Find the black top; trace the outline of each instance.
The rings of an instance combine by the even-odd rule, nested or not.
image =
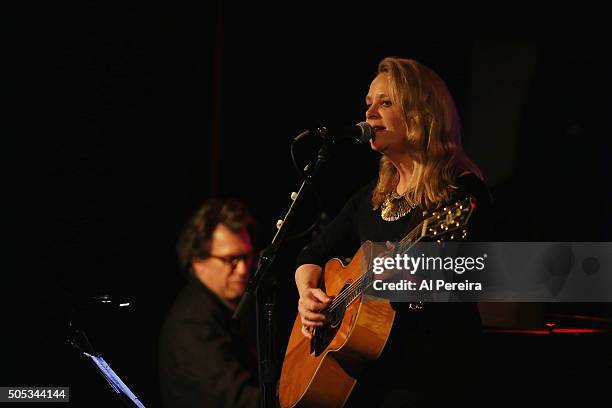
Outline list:
[[[407,303],[391,303],[397,312],[391,334],[380,358],[360,378],[346,406],[400,406],[414,404],[428,406],[438,406],[443,395],[449,396],[455,404],[460,400],[462,379],[468,379],[477,367],[477,357],[481,327],[480,315],[475,303],[462,302],[448,303],[427,303],[421,311],[410,310]],[[399,241],[423,219],[422,210],[416,209],[409,214],[393,222],[382,220],[379,210],[372,210],[371,197],[375,184],[374,180],[357,192],[320,236],[302,250],[298,258],[297,266],[308,263],[322,266],[330,259],[352,257],[362,243],[368,240],[375,242]],[[476,206],[467,226],[468,232],[467,241],[487,241],[489,237],[492,200],[487,188],[481,179],[470,173],[456,179],[458,189],[453,192],[449,203],[470,196],[476,200]]]
[[[341,259],[352,257],[362,243],[368,240],[375,242],[399,241],[422,220],[422,210],[416,209],[410,214],[392,222],[382,220],[380,210],[372,211],[371,198],[376,181],[375,179],[356,193],[347,203],[338,215],[317,239],[303,249],[298,257],[297,266],[308,263],[322,266],[330,259],[335,257]],[[458,178],[456,182],[458,189],[453,192],[450,203],[463,198],[469,195],[476,199],[477,205],[468,225],[468,240],[475,241],[484,241],[488,239],[490,224],[487,220],[489,216],[491,207],[491,198],[487,188],[483,181],[473,174],[469,173]]]
[[[247,342],[245,332],[237,321],[231,318],[231,310],[212,292],[195,278],[191,277],[187,286],[181,291],[167,316],[160,335],[159,354],[159,371],[164,407],[235,407],[254,408],[258,407],[257,366],[252,346]]]

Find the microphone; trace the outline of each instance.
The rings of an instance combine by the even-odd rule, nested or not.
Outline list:
[[[328,141],[334,143],[339,140],[343,139],[350,140],[356,143],[366,143],[375,136],[375,130],[366,122],[360,122],[352,126],[336,127],[322,127],[312,130],[308,130],[297,136],[294,140],[296,141],[304,136],[311,134],[315,134]]]

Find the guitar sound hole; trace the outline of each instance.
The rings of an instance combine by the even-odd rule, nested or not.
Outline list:
[[[319,356],[329,345],[334,338],[337,332],[340,327],[344,317],[345,311],[346,300],[344,300],[327,313],[327,321],[325,325],[316,329],[311,341],[311,351],[315,356]],[[349,286],[351,282],[349,280],[343,287],[337,297],[338,299]]]

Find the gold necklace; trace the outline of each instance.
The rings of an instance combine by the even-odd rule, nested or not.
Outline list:
[[[381,218],[386,221],[395,221],[403,217],[411,212],[411,211],[418,206],[405,196],[398,195],[395,191],[391,191],[381,206]]]

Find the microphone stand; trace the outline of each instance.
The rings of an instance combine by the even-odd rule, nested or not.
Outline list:
[[[248,305],[252,302],[255,294],[256,308],[256,318],[257,344],[260,388],[261,392],[260,407],[265,408],[277,408],[277,387],[276,358],[275,344],[276,332],[275,304],[276,300],[276,280],[269,269],[294,218],[295,209],[302,198],[303,194],[310,186],[321,165],[327,161],[329,155],[330,145],[334,143],[332,138],[323,138],[323,144],[318,153],[315,165],[310,169],[306,167],[304,174],[304,179],[297,193],[292,193],[291,198],[292,202],[283,219],[277,222],[277,231],[271,243],[261,252],[256,271],[246,287],[245,292],[233,315],[234,319],[243,319]],[[307,130],[296,137],[296,140],[308,134]]]

